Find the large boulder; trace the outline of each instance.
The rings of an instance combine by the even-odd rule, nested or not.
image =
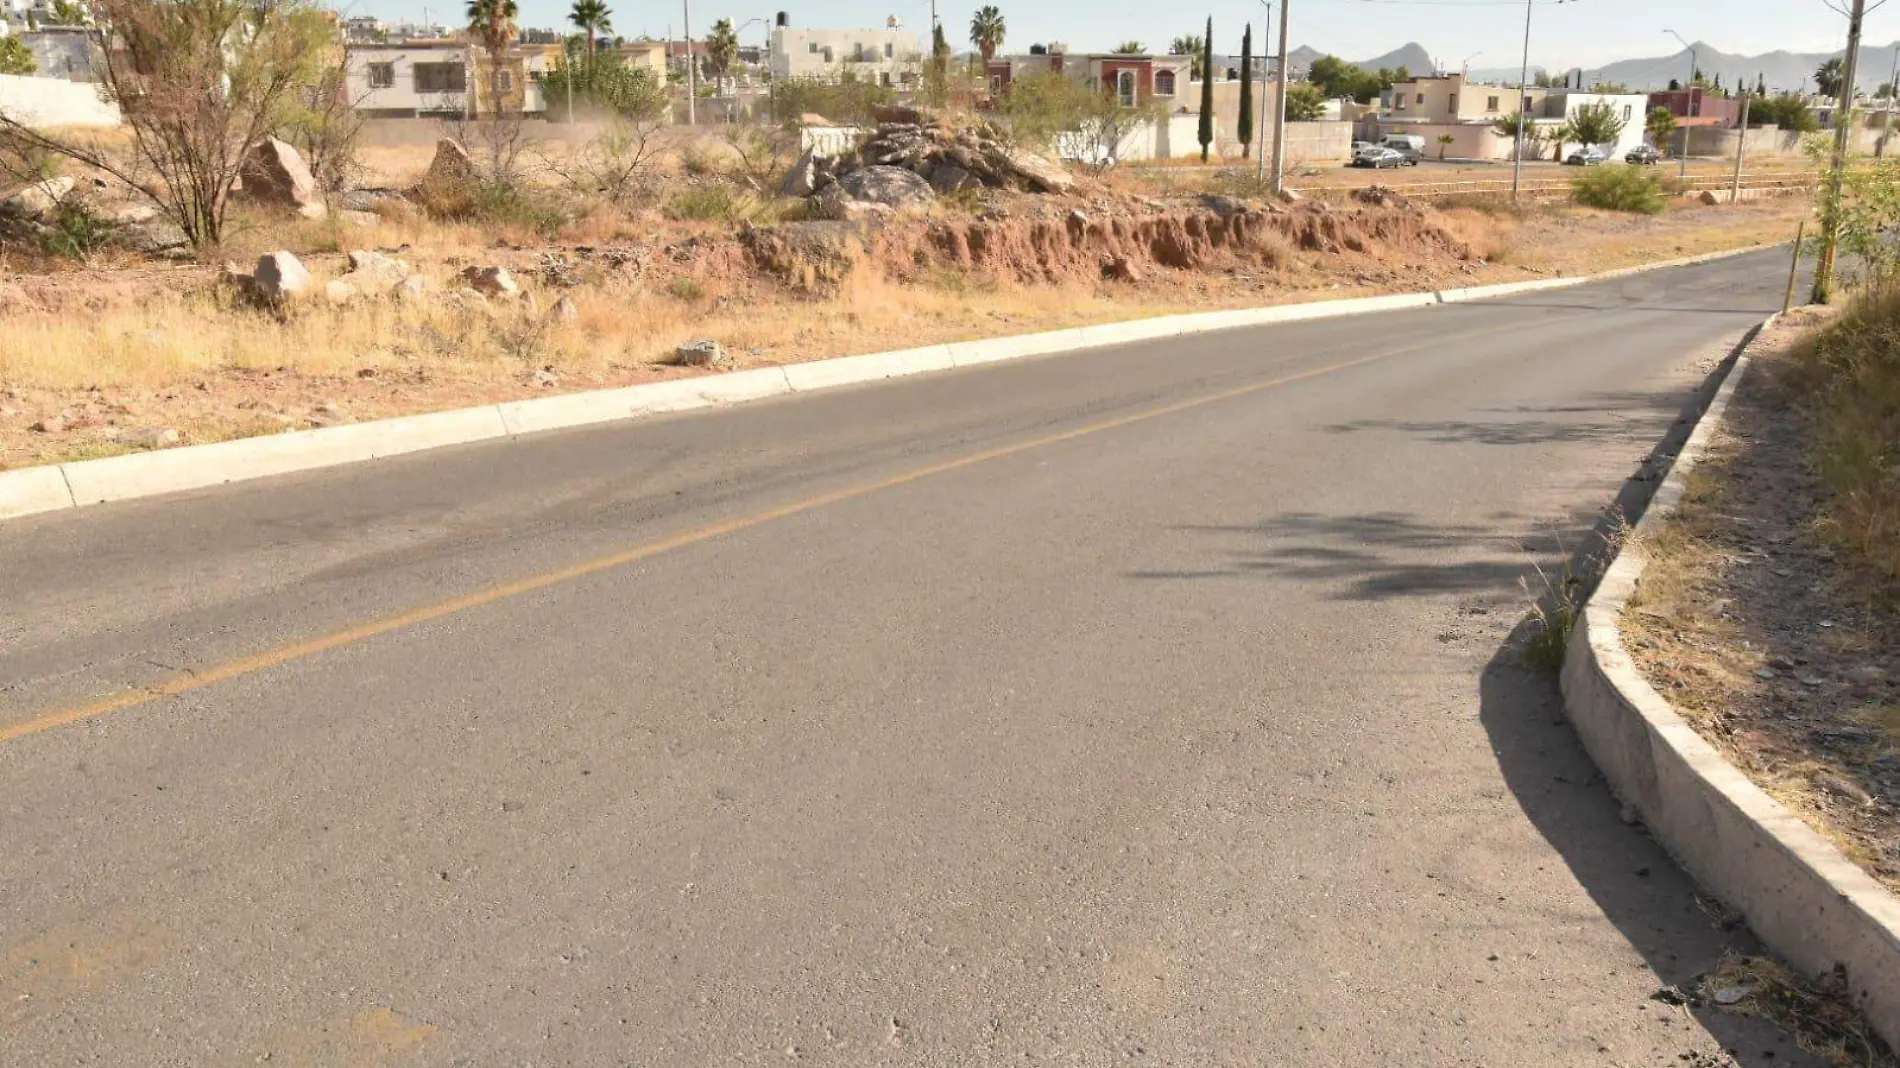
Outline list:
[[[1063,194],[1073,191],[1077,180],[1060,164],[1044,156],[1018,148],[999,148],[994,151],[991,161],[999,171],[1004,171],[1019,179],[1034,191],[1053,194]]]
[[[808,200],[807,219],[834,222],[859,222],[881,219],[892,215],[895,211],[889,205],[854,199],[842,184],[834,184],[825,188]]]
[[[438,141],[434,155],[423,180],[423,185],[461,185],[472,183],[476,177],[476,170],[470,154],[461,143],[451,138],[443,138]]]
[[[66,176],[55,176],[38,181],[25,187],[6,199],[0,208],[10,214],[29,219],[42,221],[51,217],[62,202],[73,192],[74,180]]]
[[[820,177],[821,173],[820,158],[814,150],[807,149],[788,171],[781,185],[780,195],[790,197],[811,197],[821,186]]]
[[[933,167],[929,176],[929,183],[935,192],[941,195],[949,195],[959,193],[969,189],[981,188],[983,184],[979,178],[969,170],[954,163],[940,162]]]
[[[260,300],[272,304],[279,304],[298,297],[311,290],[314,282],[309,272],[294,254],[286,250],[280,250],[260,257],[252,275],[252,290]]]
[[[293,146],[273,136],[257,143],[247,153],[241,167],[242,191],[245,198],[256,202],[286,206],[306,213],[321,209],[322,201],[317,183],[303,158]]]
[[[838,185],[853,201],[880,204],[899,210],[924,207],[935,200],[935,193],[928,182],[913,172],[902,168],[889,166],[870,166],[852,172],[839,179]]]
[[[486,298],[507,299],[519,299],[522,295],[522,289],[505,268],[498,266],[471,266],[462,270],[461,278],[467,286]]]
[[[373,250],[359,249],[348,252],[349,271],[344,277],[350,278],[365,290],[383,290],[392,289],[413,273],[411,266],[404,260]]]

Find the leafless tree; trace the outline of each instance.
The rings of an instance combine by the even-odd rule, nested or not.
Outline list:
[[[132,139],[129,148],[112,149],[104,141],[38,129],[0,113],[0,142],[19,151],[43,150],[110,174],[140,192],[181,229],[201,256],[215,250],[224,235],[229,197],[250,146],[279,128],[304,91],[319,81],[326,67],[340,66],[334,29],[307,0],[289,0],[262,6],[250,0],[99,0],[91,6],[102,32],[99,69],[103,96],[118,105]]]
[[[599,197],[617,205],[645,196],[653,174],[653,165],[673,144],[669,124],[660,118],[635,119],[615,116],[609,119],[606,129],[572,156],[565,159],[544,156],[544,164],[579,194]]]

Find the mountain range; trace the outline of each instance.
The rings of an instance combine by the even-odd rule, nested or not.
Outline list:
[[[1752,56],[1726,53],[1699,41],[1694,46],[1695,66],[1711,79],[1719,76],[1724,86],[1754,86],[1759,76],[1772,91],[1814,89],[1814,71],[1827,60],[1844,53],[1799,53],[1778,51]],[[1624,60],[1584,70],[1586,85],[1602,82],[1622,83],[1639,90],[1665,88],[1671,79],[1686,81],[1691,73],[1691,51],[1686,48],[1668,56]],[[1868,94],[1893,78],[1900,42],[1883,46],[1862,46],[1855,83]],[[1435,69],[1430,52],[1420,44],[1410,43],[1380,56],[1351,62],[1367,70],[1407,68],[1412,74],[1424,73]],[[1508,84],[1520,77],[1519,67],[1473,69],[1468,73],[1473,80]],[[1309,69],[1313,61],[1329,53],[1305,45],[1289,53],[1289,67],[1295,71]],[[1532,76],[1546,71],[1544,67],[1532,65]]]

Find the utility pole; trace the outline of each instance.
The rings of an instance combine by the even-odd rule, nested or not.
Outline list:
[[[1281,0],[1281,10],[1275,82],[1277,93],[1274,114],[1273,165],[1272,190],[1276,195],[1284,193],[1284,184],[1286,157],[1285,135],[1287,86],[1288,40],[1290,21],[1290,0]],[[1210,72],[1204,72],[1204,78],[1213,76]]]
[[[1526,11],[1522,58],[1517,105],[1518,120],[1514,140],[1511,200],[1515,203],[1520,198],[1522,156],[1527,122],[1528,74],[1528,52],[1530,40],[1533,0],[1526,0]]]
[[[1811,296],[1811,303],[1826,304],[1830,299],[1839,235],[1844,173],[1852,129],[1852,114],[1858,53],[1865,11],[1865,0],[1852,0],[1840,98],[1836,113],[1836,135],[1826,196],[1821,214],[1822,235]]]
[[[1261,97],[1258,116],[1259,132],[1257,140],[1260,149],[1257,155],[1257,181],[1264,183],[1267,163],[1267,118],[1266,99],[1271,73],[1268,69],[1270,52],[1268,46],[1270,42],[1263,36],[1260,79],[1261,85]],[[1264,0],[1266,15],[1263,21],[1263,35],[1271,34],[1273,4],[1270,0]],[[1900,49],[1895,53],[1900,56]]]
[[[696,63],[693,51],[693,40],[690,25],[690,0],[682,0],[683,10],[683,34],[685,41],[688,92],[687,111],[689,127],[696,127],[696,108],[697,88]]]
[[[1690,78],[1684,83],[1685,103],[1685,118],[1695,118],[1695,75],[1699,68],[1698,52],[1692,44],[1675,31],[1667,29],[1663,31],[1674,37],[1685,46],[1690,56]],[[1682,127],[1682,146],[1679,156],[1679,175],[1686,179],[1687,175],[1687,165],[1690,143],[1690,127],[1686,122]]]
[[[1748,117],[1753,96],[1744,93],[1742,100],[1742,106],[1732,186],[1732,203],[1739,203],[1744,159],[1746,138],[1748,130]]]

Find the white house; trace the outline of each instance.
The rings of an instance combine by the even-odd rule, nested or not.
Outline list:
[[[1615,142],[1592,145],[1616,159],[1644,143],[1648,98],[1646,94],[1606,94],[1587,91],[1552,90],[1545,101],[1544,113],[1551,120],[1572,120],[1581,108],[1594,105],[1608,105],[1615,116],[1625,124]]]
[[[908,86],[917,83],[924,58],[915,32],[903,29],[893,17],[885,29],[812,29],[775,26],[771,31],[769,65],[773,79],[804,78],[838,79],[847,77],[889,86]]]

